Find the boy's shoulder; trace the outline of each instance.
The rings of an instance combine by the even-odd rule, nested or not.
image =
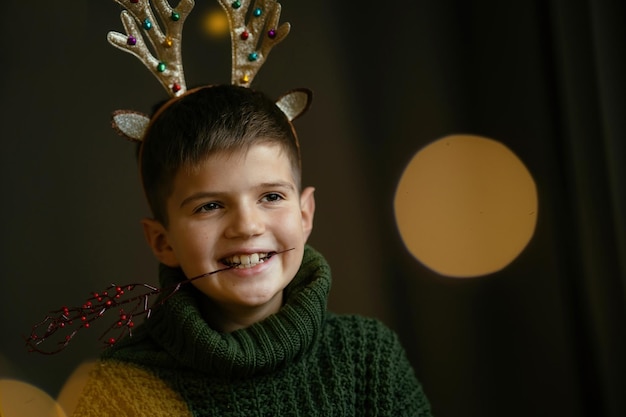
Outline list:
[[[336,313],[331,311],[327,311],[326,325],[344,327],[352,327],[368,329],[379,331],[393,331],[384,322],[377,318],[358,314],[344,313]]]
[[[381,344],[390,347],[402,349],[396,332],[389,327],[379,319],[355,314],[340,314],[329,312],[325,323],[324,332],[327,337],[342,338],[348,341],[360,344],[372,345]]]

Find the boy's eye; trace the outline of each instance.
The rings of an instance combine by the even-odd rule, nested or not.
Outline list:
[[[283,198],[280,194],[276,193],[267,193],[262,199],[262,201],[267,202],[274,202],[282,200]]]
[[[221,207],[218,203],[212,202],[205,204],[198,208],[197,211],[198,212],[202,213],[203,212],[208,212],[216,210],[220,208]]]

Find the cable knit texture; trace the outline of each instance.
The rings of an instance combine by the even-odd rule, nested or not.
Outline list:
[[[326,305],[330,284],[330,269],[321,255],[307,245],[301,269],[285,291],[285,304],[279,312],[252,326],[230,333],[221,333],[210,328],[201,316],[197,300],[202,296],[193,286],[184,286],[148,319],[134,334],[106,352],[88,382],[74,415],[83,417],[124,416],[346,416],[431,416],[429,404],[395,334],[377,320],[327,312]],[[161,266],[160,278],[162,286],[167,287],[185,278],[180,270]]]

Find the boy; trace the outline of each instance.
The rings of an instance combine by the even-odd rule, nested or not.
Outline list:
[[[154,116],[142,143],[140,162],[143,185],[154,217],[142,221],[147,241],[160,263],[160,281],[163,288],[217,269],[222,271],[191,282],[154,310],[152,316],[127,337],[106,351],[93,373],[75,411],[76,416],[324,416],[430,416],[429,404],[395,335],[377,320],[332,314],[325,309],[331,279],[329,266],[321,255],[305,243],[312,229],[315,206],[313,188],[301,188],[300,148],[292,126],[285,114],[267,97],[248,88],[229,85],[196,89],[170,102]]]

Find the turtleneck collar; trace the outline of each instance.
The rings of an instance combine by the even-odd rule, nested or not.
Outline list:
[[[331,280],[330,268],[322,255],[306,245],[301,268],[285,290],[283,307],[275,314],[252,326],[229,333],[218,332],[210,327],[202,317],[198,298],[204,296],[191,285],[185,285],[163,305],[155,310],[151,318],[144,323],[153,340],[184,366],[212,374],[230,378],[245,377],[255,374],[271,372],[298,358],[311,349],[318,337],[325,318],[327,301]],[[160,265],[160,280],[163,289],[185,279],[181,270]]]

